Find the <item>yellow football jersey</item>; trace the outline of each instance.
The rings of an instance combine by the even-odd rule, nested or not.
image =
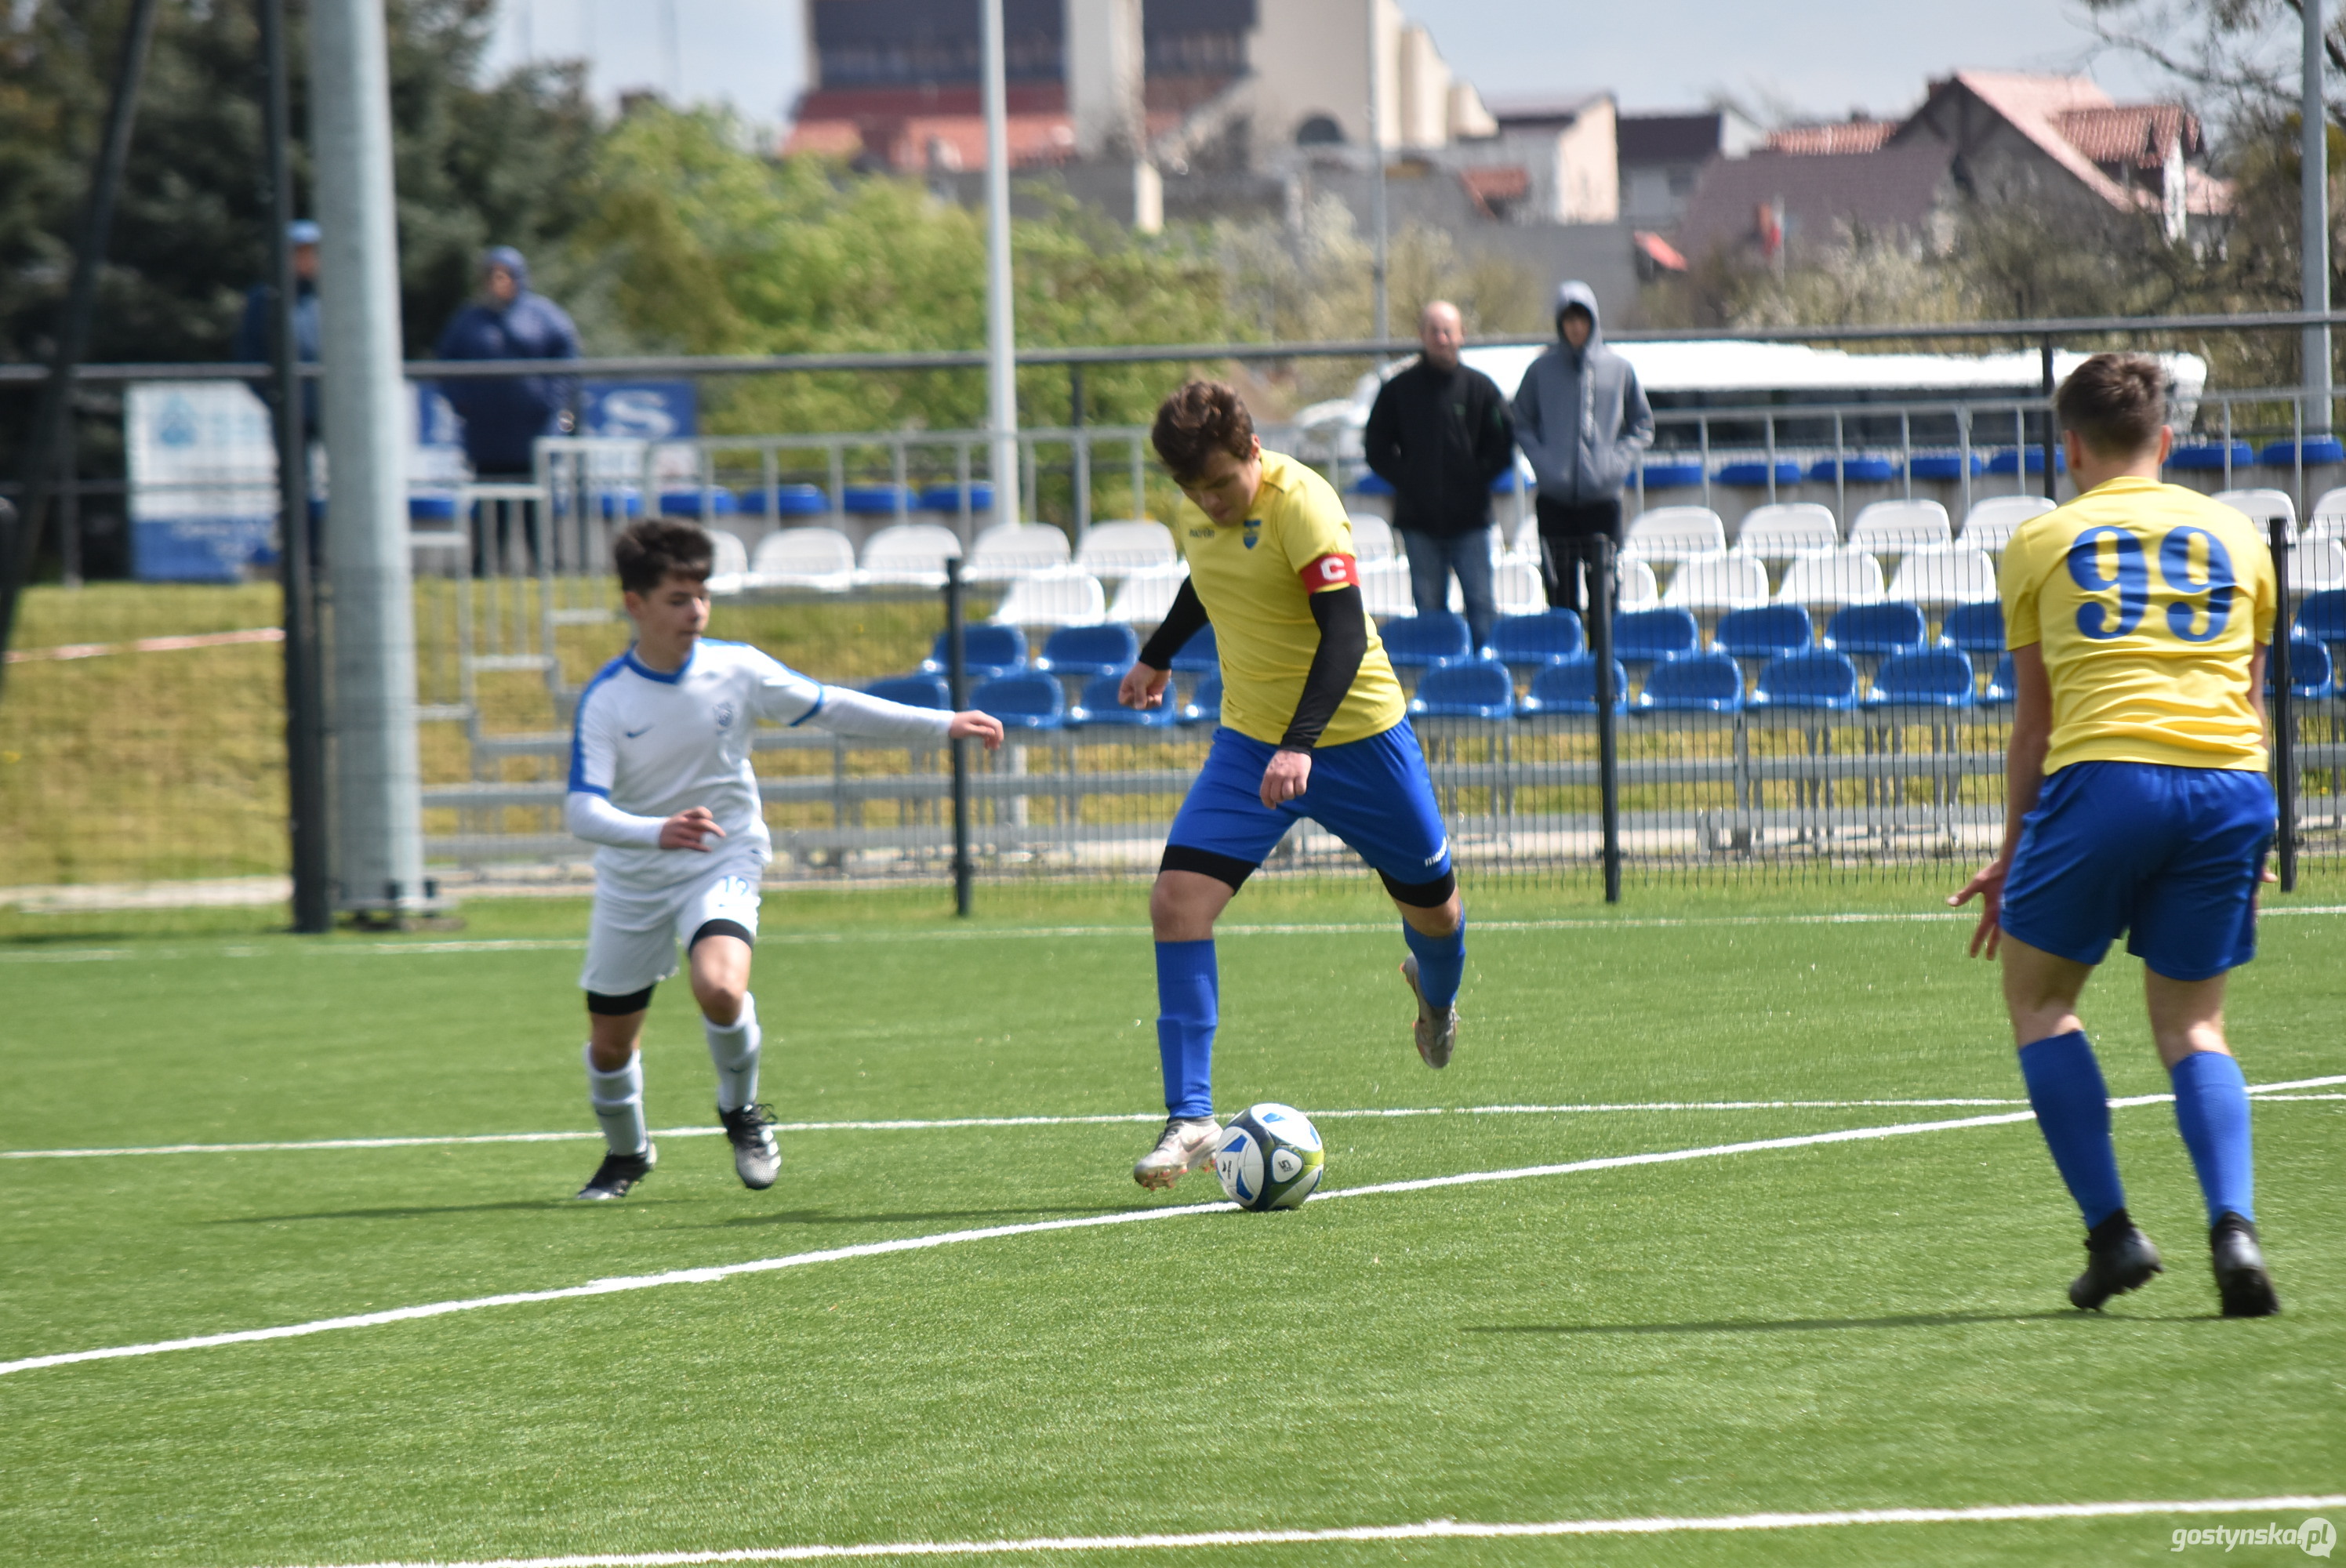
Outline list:
[[[2090,759],[2259,771],[2267,766],[2264,733],[2250,697],[2249,664],[2254,646],[2270,644],[2276,618],[2277,582],[2268,545],[2243,515],[2189,489],[2122,476],[2022,525],[2002,557],[1999,582],[2010,648],[2040,644],[2052,690],[2053,725],[2045,772]]]
[[[1323,557],[1356,554],[1349,521],[1338,494],[1318,473],[1288,456],[1264,451],[1260,486],[1242,524],[1220,526],[1185,499],[1177,511],[1173,528],[1194,586],[1215,631],[1223,680],[1220,723],[1245,736],[1276,745],[1292,719],[1321,636],[1308,600],[1311,592],[1350,585],[1352,576],[1321,572],[1309,591],[1302,574]],[[1351,687],[1317,743],[1323,748],[1363,739],[1392,728],[1405,717],[1405,698],[1371,618],[1365,656]]]

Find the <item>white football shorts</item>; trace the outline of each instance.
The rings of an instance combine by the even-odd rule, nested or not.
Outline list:
[[[654,891],[599,885],[594,898],[586,957],[579,984],[586,991],[611,996],[627,996],[676,973],[678,947],[709,921],[729,920],[757,934],[763,856],[752,853],[725,856],[702,877]]]

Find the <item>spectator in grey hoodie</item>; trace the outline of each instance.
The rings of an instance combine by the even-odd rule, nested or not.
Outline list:
[[[1654,435],[1650,405],[1631,365],[1602,342],[1596,299],[1586,284],[1575,280],[1559,288],[1556,322],[1560,341],[1532,362],[1513,402],[1516,439],[1534,470],[1537,486],[1536,513],[1547,598],[1552,608],[1587,610],[1596,578],[1594,540],[1602,535],[1618,545],[1622,535],[1621,489]]]

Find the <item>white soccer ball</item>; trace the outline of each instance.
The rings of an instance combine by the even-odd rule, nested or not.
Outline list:
[[[1251,1106],[1225,1126],[1216,1145],[1214,1166],[1226,1193],[1245,1210],[1299,1207],[1317,1188],[1324,1173],[1324,1149],[1315,1127],[1302,1113],[1284,1105],[1266,1103]]]

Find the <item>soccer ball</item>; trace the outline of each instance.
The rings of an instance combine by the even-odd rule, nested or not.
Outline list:
[[[1324,1171],[1324,1152],[1319,1134],[1305,1115],[1284,1105],[1267,1103],[1251,1106],[1226,1125],[1218,1141],[1214,1159],[1216,1171],[1228,1196],[1246,1210],[1299,1207],[1317,1188]]]

